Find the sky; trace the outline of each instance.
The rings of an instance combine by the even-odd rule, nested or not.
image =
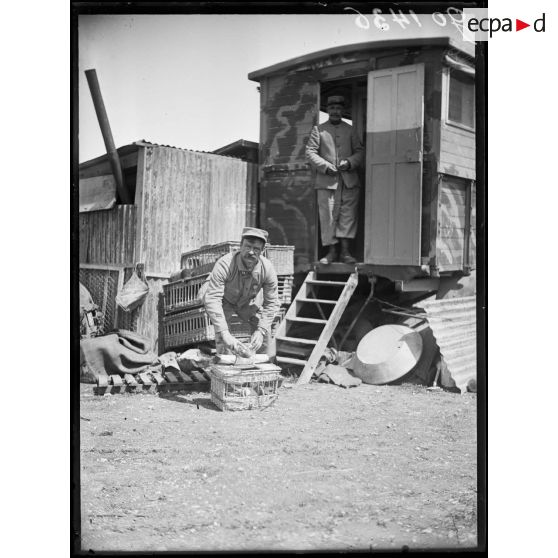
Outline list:
[[[240,139],[259,142],[259,102],[258,83],[248,80],[248,73],[288,59],[335,46],[378,40],[449,35],[461,41],[460,33],[448,15],[439,16],[435,22],[431,14],[417,14],[418,23],[409,16],[407,22],[397,23],[390,14],[382,19],[366,13],[359,15],[348,10],[347,14],[239,15],[85,15],[79,17],[79,162],[85,161],[106,153],[84,72],[93,67],[96,71],[115,143],[117,147],[142,139],[156,143],[203,151],[211,151]]]

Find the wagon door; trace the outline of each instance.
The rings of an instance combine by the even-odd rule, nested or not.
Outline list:
[[[421,228],[422,166],[423,132],[424,63],[369,72],[368,77],[368,97],[366,139],[365,262],[380,265],[420,265]]]

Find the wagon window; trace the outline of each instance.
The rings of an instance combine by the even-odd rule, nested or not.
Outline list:
[[[474,90],[474,83],[473,79],[459,72],[450,72],[449,85],[448,111],[447,118],[448,122],[454,123],[474,129],[475,125]]]

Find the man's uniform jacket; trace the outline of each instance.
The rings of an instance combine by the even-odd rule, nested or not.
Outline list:
[[[254,323],[254,317],[257,318],[257,327],[269,333],[274,318],[280,306],[278,295],[278,281],[276,272],[271,262],[263,256],[259,256],[259,260],[251,272],[244,264],[239,250],[221,257],[216,263],[211,273],[198,294],[203,301],[206,310],[217,333],[229,330],[229,322],[234,311],[245,322]],[[261,290],[263,294],[263,305],[258,298]]]
[[[349,161],[350,165],[349,171],[342,171],[340,174],[346,187],[351,188],[360,186],[357,170],[362,164],[364,156],[364,149],[361,141],[353,127],[342,121],[337,125],[333,125],[329,121],[313,127],[306,148],[306,158],[317,171],[315,183],[315,189],[337,189],[340,179],[339,174],[332,176],[326,174],[328,167],[336,171],[336,166],[341,160],[345,159]]]

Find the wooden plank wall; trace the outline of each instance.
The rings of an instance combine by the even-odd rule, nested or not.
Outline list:
[[[173,148],[155,146],[145,147],[142,175],[141,191],[137,191],[136,200],[141,212],[138,229],[138,261],[144,263],[147,272],[170,273],[178,269],[181,253],[198,248],[203,245],[238,239],[242,228],[249,222],[253,223],[255,216],[255,201],[257,186],[257,174],[252,168],[254,164],[234,158]]]
[[[476,269],[476,182],[473,182],[471,189],[471,218],[470,222],[471,230],[469,244],[469,262],[471,269]]]
[[[118,205],[109,210],[80,213],[79,218],[79,263],[133,265],[135,258],[136,207],[132,205]]]
[[[151,342],[155,352],[158,353],[159,343],[159,310],[160,296],[163,291],[163,285],[167,283],[167,280],[159,277],[151,277],[147,274],[146,279],[149,286],[149,292],[144,302],[138,310],[137,327],[137,332],[142,335],[148,338]]]
[[[469,210],[467,206],[468,199],[467,192],[469,185],[467,181],[449,177],[443,177],[440,186],[440,201],[437,256],[439,271],[461,270],[464,264],[465,228],[468,223],[467,214]]]
[[[154,351],[157,353],[161,345],[159,342],[159,323],[160,297],[163,292],[163,285],[167,283],[167,278],[161,277],[153,277],[147,274],[146,281],[149,287],[149,292],[146,298],[140,306],[130,312],[125,312],[119,307],[117,320],[118,328],[130,330],[135,332],[148,338]],[[126,268],[124,271],[124,285],[131,276],[134,268]]]
[[[443,122],[440,131],[441,139],[439,168],[440,172],[469,179],[475,179],[476,174],[475,133],[467,130],[444,123]]]

